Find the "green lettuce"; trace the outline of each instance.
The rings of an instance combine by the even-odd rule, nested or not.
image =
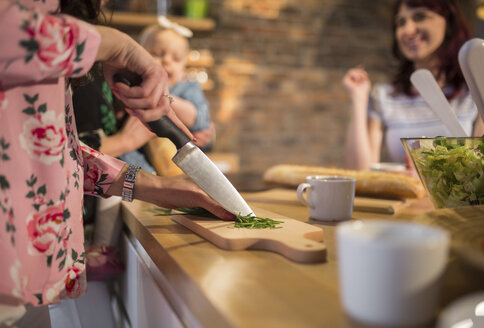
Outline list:
[[[453,207],[484,204],[484,135],[479,142],[474,141],[477,139],[457,139],[441,137],[435,139],[431,146],[423,147],[411,151],[416,166],[420,176],[426,187],[434,203],[438,208]]]

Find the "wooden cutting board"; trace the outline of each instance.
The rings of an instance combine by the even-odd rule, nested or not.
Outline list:
[[[248,249],[272,251],[280,254],[293,261],[304,263],[324,262],[326,259],[326,247],[323,241],[323,229],[297,220],[288,218],[265,210],[252,207],[259,217],[265,217],[284,222],[279,225],[282,228],[272,229],[250,229],[234,228],[234,222],[183,215],[173,215],[172,219],[176,222],[186,227],[222,249],[231,250],[246,250]]]
[[[354,211],[379,213],[388,214],[395,214],[405,203],[405,201],[400,199],[387,199],[373,198],[357,196],[354,200]],[[287,204],[300,205],[305,206],[298,200],[296,190],[290,189],[276,188],[269,190],[255,193],[251,193],[244,197],[245,200],[249,202],[263,202]]]

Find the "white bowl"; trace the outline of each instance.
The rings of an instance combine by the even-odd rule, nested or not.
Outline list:
[[[464,296],[451,303],[448,307],[445,308],[439,317],[437,327],[440,328],[473,328],[484,327],[484,291],[480,291],[469,295]]]

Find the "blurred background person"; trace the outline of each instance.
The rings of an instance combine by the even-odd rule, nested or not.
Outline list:
[[[157,25],[153,25],[144,29],[139,38],[140,44],[160,62],[165,69],[168,75],[168,85],[170,94],[174,99],[172,107],[176,114],[194,135],[197,141],[196,143],[203,151],[209,151],[212,146],[214,135],[214,125],[211,120],[209,105],[200,86],[197,82],[187,80],[186,73],[187,56],[190,48],[187,37],[183,35],[183,30],[179,30],[176,25],[173,27],[164,27]]]
[[[350,69],[343,78],[343,84],[351,99],[353,115],[347,132],[346,167],[354,169],[369,169],[371,164],[379,162],[384,144],[391,162],[403,163],[407,160],[400,137],[413,137],[426,136],[431,137],[448,134],[445,126],[413,87],[410,81],[410,75],[417,69],[429,69],[438,82],[464,128],[469,135],[480,135],[484,132],[483,125],[462,74],[458,62],[458,50],[471,36],[457,0],[398,0],[395,4],[393,14],[393,41],[392,52],[398,63],[398,70],[391,83],[377,84],[372,89],[370,79],[365,69],[361,66]]]

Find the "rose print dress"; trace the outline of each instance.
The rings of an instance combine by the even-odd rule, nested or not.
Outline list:
[[[66,15],[48,14],[57,11],[58,1],[19,1],[1,0],[0,5],[0,243],[0,302],[6,302],[12,305],[27,303],[43,305],[58,301],[63,297],[76,297],[82,294],[86,287],[82,219],[82,197],[84,193],[102,196],[125,163],[116,159],[100,154],[79,142],[71,102],[71,95],[64,78],[84,75],[93,64],[100,41],[100,37],[96,30],[87,24]]]

